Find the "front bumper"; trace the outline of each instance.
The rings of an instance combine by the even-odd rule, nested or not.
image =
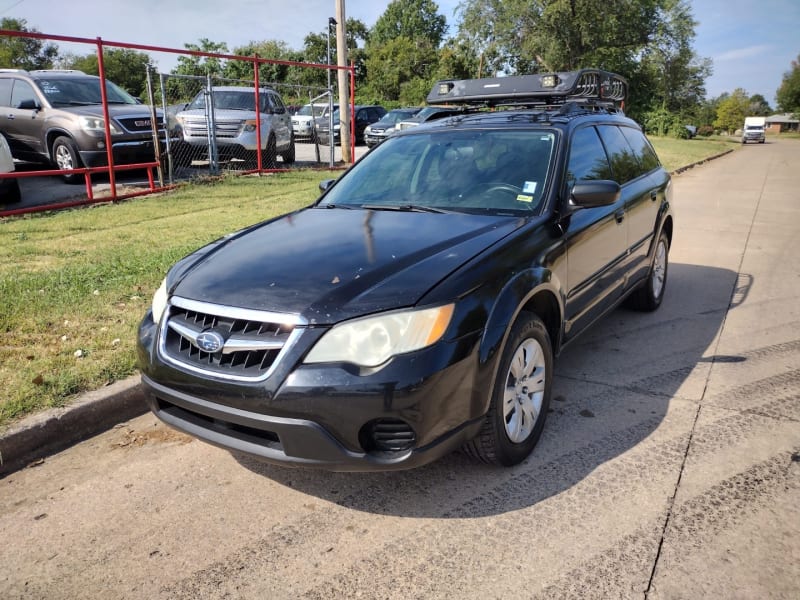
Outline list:
[[[114,142],[112,145],[114,164],[131,164],[153,162],[155,161],[155,152],[152,138],[148,139],[135,141],[124,141]],[[88,168],[106,166],[108,163],[106,149],[102,150],[80,150],[79,153],[83,164]],[[162,147],[166,143],[163,140]]]
[[[361,374],[348,365],[304,365],[298,363],[318,335],[309,343],[299,339],[296,349],[284,358],[285,364],[265,381],[251,383],[231,382],[190,373],[162,361],[155,349],[156,326],[147,316],[139,331],[139,359],[147,405],[162,421],[179,430],[226,449],[247,453],[271,463],[345,471],[399,470],[420,466],[451,452],[476,435],[483,419],[482,404],[474,399],[488,396],[488,391],[475,390],[478,335],[446,343],[442,342],[422,351],[398,357],[375,373]],[[414,443],[401,449],[376,448],[369,436],[378,421],[413,432]]]

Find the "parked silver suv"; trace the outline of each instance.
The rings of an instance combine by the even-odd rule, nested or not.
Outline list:
[[[107,165],[107,155],[104,120],[99,77],[72,70],[50,70],[30,71],[0,68],[0,130],[8,141],[15,159],[49,163],[62,170]],[[150,109],[110,81],[105,80],[112,139],[113,156],[115,165],[154,161],[153,132]],[[163,118],[161,112],[156,111],[159,139],[163,138]],[[79,174],[65,174],[64,179],[69,182],[81,182],[84,178]]]
[[[215,145],[219,157],[236,158],[255,162],[258,146],[256,120],[260,116],[262,159],[263,168],[274,168],[277,155],[282,157],[284,163],[293,163],[295,159],[295,146],[290,117],[279,94],[274,89],[262,87],[259,93],[260,99],[258,117],[255,108],[255,93],[253,87],[231,86],[216,86],[199,92],[185,110],[175,115],[180,131],[180,141],[175,153],[179,160],[188,156],[192,158],[207,154],[209,147]],[[209,140],[211,130],[213,134]]]

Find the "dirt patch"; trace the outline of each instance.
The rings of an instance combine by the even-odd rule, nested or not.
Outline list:
[[[166,427],[157,424],[152,427],[142,431],[139,431],[125,427],[121,428],[120,439],[115,440],[111,445],[115,448],[138,447],[153,443],[158,444],[186,444],[192,442],[194,438]]]

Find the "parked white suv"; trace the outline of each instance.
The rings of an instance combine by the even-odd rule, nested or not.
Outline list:
[[[216,144],[217,153],[220,158],[237,158],[249,161],[255,161],[258,147],[254,89],[250,87],[232,86],[218,86],[210,89],[212,111],[207,115],[206,90],[200,92],[187,107],[176,115],[180,136],[175,153],[180,158],[188,155],[194,158],[207,152],[209,147],[209,123],[213,123],[213,138]],[[280,155],[285,163],[293,163],[295,159],[295,147],[290,118],[279,94],[274,89],[262,87],[259,92],[260,103],[259,111],[261,135],[262,163],[264,168],[275,168],[276,157]]]
[[[328,103],[316,103],[314,104],[307,104],[300,108],[291,118],[292,126],[295,139],[313,139],[315,118],[322,116],[328,107]]]

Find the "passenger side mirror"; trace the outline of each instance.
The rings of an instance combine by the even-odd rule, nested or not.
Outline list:
[[[38,110],[42,107],[33,99],[27,99],[19,102],[18,108],[24,110]]]
[[[571,202],[575,205],[586,208],[610,205],[615,203],[619,198],[621,191],[621,187],[617,182],[610,180],[579,180],[573,185],[570,196]]]

